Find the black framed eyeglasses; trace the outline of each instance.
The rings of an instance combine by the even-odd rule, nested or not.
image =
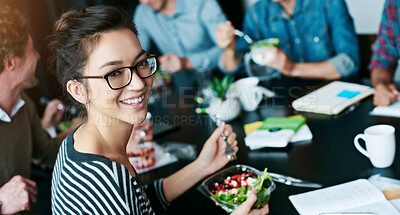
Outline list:
[[[112,90],[117,90],[123,88],[128,85],[129,85],[132,79],[132,75],[133,75],[132,71],[135,70],[139,77],[143,79],[150,77],[156,72],[158,67],[157,62],[157,56],[153,55],[148,55],[147,57],[136,64],[132,66],[124,67],[114,70],[110,72],[103,76],[81,76],[73,78],[75,79],[79,79],[100,78],[104,78],[107,82],[109,86]]]

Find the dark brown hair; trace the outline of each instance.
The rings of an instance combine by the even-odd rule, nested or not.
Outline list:
[[[11,9],[8,5],[0,9],[0,72],[4,70],[4,61],[14,57],[24,58],[24,52],[28,39],[29,33],[29,29],[27,21],[23,18],[21,14],[16,10]]]
[[[55,71],[59,82],[63,87],[65,97],[66,95],[65,103],[68,105],[74,105],[77,109],[78,113],[82,116],[86,116],[86,110],[84,106],[73,99],[66,90],[66,85],[69,80],[73,80],[76,77],[82,76],[83,70],[90,54],[96,47],[102,33],[125,28],[129,29],[137,35],[137,31],[132,21],[132,14],[119,8],[101,5],[85,8],[80,12],[73,10],[64,13],[59,20],[55,23],[53,33],[49,38],[50,41],[48,46],[50,51],[49,62],[49,71]]]

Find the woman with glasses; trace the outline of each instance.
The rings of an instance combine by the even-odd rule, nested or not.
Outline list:
[[[81,12],[71,11],[64,14],[56,23],[49,47],[51,52],[51,69],[57,72],[57,77],[68,93],[71,99],[82,106],[82,110],[87,116],[87,122],[80,126],[66,138],[61,146],[53,172],[52,187],[52,210],[54,214],[150,214],[167,209],[169,203],[202,179],[226,165],[228,161],[224,154],[226,145],[221,137],[222,133],[226,135],[230,145],[237,151],[236,135],[229,124],[217,128],[205,144],[198,158],[178,172],[166,178],[154,182],[146,186],[142,186],[126,154],[126,146],[133,127],[138,125],[144,121],[147,113],[147,104],[153,80],[152,75],[157,71],[157,61],[155,56],[146,53],[140,45],[134,25],[130,16],[126,13],[111,7],[97,6],[85,9]],[[256,198],[253,191],[241,209],[248,213]],[[268,205],[262,209],[253,212],[268,212]]]

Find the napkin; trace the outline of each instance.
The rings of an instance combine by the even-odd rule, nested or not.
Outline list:
[[[247,124],[244,125],[245,133],[246,133],[245,144],[252,150],[267,147],[273,147],[277,148],[286,147],[289,142],[301,142],[313,139],[312,138],[312,134],[309,128],[305,123],[305,117],[298,115],[293,116],[285,117],[270,117],[265,120]]]

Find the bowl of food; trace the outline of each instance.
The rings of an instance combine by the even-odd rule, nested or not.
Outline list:
[[[237,207],[247,199],[247,193],[255,187],[257,190],[257,200],[253,207],[254,208],[259,208],[268,203],[270,194],[276,187],[270,176],[267,173],[266,169],[262,172],[252,167],[244,165],[235,165],[220,171],[204,180],[200,186],[199,184],[198,190],[207,196],[223,209],[229,213],[230,213]]]
[[[275,38],[269,38],[271,39],[267,39],[259,41],[251,45],[250,48],[251,59],[256,63],[260,65],[264,65],[268,63],[269,63],[275,59],[276,53],[274,49],[270,48],[275,47],[279,44],[279,39]]]
[[[143,169],[151,167],[155,165],[155,160],[154,147],[152,142],[147,142],[143,143],[139,143],[132,152],[128,152],[128,156],[131,163],[135,168],[136,170]]]

